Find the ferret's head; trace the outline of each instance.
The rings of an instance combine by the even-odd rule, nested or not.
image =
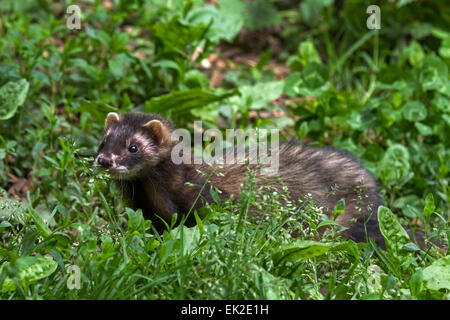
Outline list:
[[[101,142],[98,149],[98,153],[95,159],[95,163],[108,170],[113,178],[122,179],[131,179],[139,176],[142,171],[155,166],[169,156],[172,144],[170,138],[174,128],[169,121],[162,117],[154,114],[128,113],[121,115],[113,112],[108,114],[105,121],[104,132]]]

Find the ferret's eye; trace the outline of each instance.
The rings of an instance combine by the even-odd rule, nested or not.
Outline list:
[[[134,144],[132,144],[128,149],[129,152],[132,153],[136,153],[138,151],[138,147]]]

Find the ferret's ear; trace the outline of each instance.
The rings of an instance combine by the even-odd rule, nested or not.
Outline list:
[[[106,130],[114,123],[119,122],[120,116],[119,118],[119,114],[114,112],[109,112],[107,116],[105,122],[104,130]]]
[[[143,125],[143,128],[150,131],[157,142],[159,144],[169,141],[170,137],[170,133],[168,129],[161,121],[157,120],[152,120],[147,122],[147,123]]]

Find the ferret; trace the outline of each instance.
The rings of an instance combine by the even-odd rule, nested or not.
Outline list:
[[[205,205],[200,201],[194,202],[201,190],[201,197],[208,202],[213,201],[208,185],[204,185],[207,177],[198,172],[211,172],[212,167],[206,164],[175,164],[171,158],[171,151],[180,142],[173,139],[174,125],[162,116],[155,114],[131,113],[120,114],[112,112],[108,114],[105,121],[104,133],[94,162],[109,172],[112,178],[119,182],[123,193],[130,207],[134,209],[141,209],[145,217],[151,220],[157,231],[162,232],[165,228],[164,224],[155,214],[170,223],[173,214],[184,215]],[[332,218],[335,204],[342,198],[345,202],[345,211],[335,220],[347,229],[344,235],[357,242],[366,242],[366,230],[368,236],[375,239],[377,244],[384,246],[384,240],[378,228],[377,209],[381,202],[377,194],[377,185],[372,175],[351,156],[330,147],[318,148],[291,142],[279,144],[279,167],[277,176],[286,187],[293,200],[309,194],[313,201],[323,204],[326,214]],[[235,199],[239,199],[239,188],[246,176],[248,165],[244,164],[224,165],[216,169],[221,175],[211,175],[210,183],[222,191],[218,196],[223,200],[233,195]],[[194,214],[190,214],[184,225],[191,226],[195,225]],[[362,185],[364,190],[362,198],[358,193]],[[329,192],[336,186],[334,193]],[[188,181],[190,186],[185,186]]]

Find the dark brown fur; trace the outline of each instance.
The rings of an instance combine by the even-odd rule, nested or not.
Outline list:
[[[202,202],[193,203],[205,182],[205,176],[198,174],[197,169],[210,173],[211,167],[207,165],[184,164],[176,165],[171,160],[171,149],[176,143],[170,140],[167,135],[173,131],[173,125],[159,115],[129,113],[120,116],[120,120],[113,117],[106,121],[104,137],[99,148],[99,155],[107,157],[115,153],[118,165],[122,164],[131,167],[139,164],[139,169],[131,175],[112,175],[120,182],[129,205],[135,209],[141,208],[145,217],[151,219],[158,231],[164,230],[164,224],[153,215],[156,213],[170,223],[173,213],[185,214],[202,206]],[[379,230],[376,214],[376,210],[380,203],[375,182],[371,175],[352,157],[332,148],[314,148],[294,143],[285,143],[280,145],[279,170],[277,174],[288,190],[292,198],[296,199],[306,194],[310,194],[313,200],[324,207],[325,212],[330,216],[337,201],[343,198],[346,205],[344,213],[337,218],[337,222],[349,228],[347,233],[348,237],[356,241],[365,241],[365,230],[380,245],[384,246],[384,242]],[[232,195],[239,198],[239,187],[244,179],[248,166],[234,164],[216,168],[223,176],[213,175],[210,182],[222,191],[220,195],[222,200]],[[140,142],[143,137],[149,141],[149,146],[138,145],[145,152],[131,155],[127,153],[128,143],[140,143],[131,139],[138,133]],[[162,133],[160,128],[148,128],[142,126],[152,120],[158,120],[168,130]],[[212,201],[208,185],[203,189],[202,198]],[[185,223],[190,226],[195,225],[193,214]],[[338,186],[334,194],[329,194],[333,186]],[[193,187],[185,186],[186,181],[197,185]],[[363,189],[359,196],[357,189],[362,185]]]

